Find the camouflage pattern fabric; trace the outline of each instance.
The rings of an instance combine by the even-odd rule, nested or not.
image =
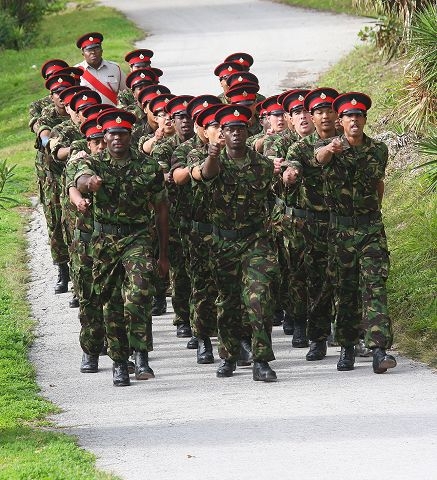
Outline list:
[[[150,352],[153,348],[151,307],[151,298],[155,291],[153,284],[157,273],[152,242],[154,228],[149,204],[159,203],[167,200],[163,174],[158,164],[145,154],[140,154],[131,148],[129,159],[122,163],[113,161],[107,151],[100,155],[85,157],[79,164],[75,180],[82,175],[99,175],[103,180],[102,187],[93,196],[93,211],[95,222],[105,225],[114,225],[121,230],[117,233],[103,233],[95,229],[92,238],[94,288],[102,303],[109,355],[114,361],[128,360],[131,349]]]
[[[117,100],[117,108],[124,109],[132,112],[135,113],[135,111],[138,106],[135,98],[131,89],[130,88],[126,88],[122,90],[121,89],[118,93]]]
[[[300,137],[294,132],[286,128],[283,132],[272,135],[266,140],[264,151],[264,155],[270,158],[286,158],[287,152],[289,148],[294,142],[298,141]]]
[[[389,269],[389,253],[380,211],[377,185],[384,178],[388,155],[387,145],[364,135],[363,144],[357,147],[350,146],[341,153],[333,156],[332,160],[322,168],[324,181],[326,202],[331,210],[331,220],[328,240],[333,247],[328,273],[330,277],[320,297],[329,293],[330,285],[334,285],[337,303],[336,330],[336,339],[342,345],[353,345],[358,343],[360,334],[365,331],[364,341],[367,348],[377,347],[390,348],[393,340],[391,321],[387,309],[386,281]],[[315,149],[331,140],[317,143]],[[314,157],[312,163],[316,165]],[[348,142],[342,137],[342,141]]]
[[[252,330],[252,350],[254,359],[258,361],[269,361],[274,359],[271,341],[272,318],[274,309],[272,287],[279,273],[279,268],[275,248],[267,229],[268,213],[266,206],[266,199],[272,183],[273,165],[269,159],[249,149],[245,158],[237,161],[229,159],[224,148],[220,156],[221,172],[211,180],[205,181],[211,201],[211,218],[214,228],[212,237],[213,269],[218,290],[217,307],[219,335],[230,360],[237,360],[240,346],[241,331],[242,303],[246,311]],[[242,298],[234,294],[242,288]]]

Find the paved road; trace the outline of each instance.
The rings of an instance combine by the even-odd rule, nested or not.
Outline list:
[[[435,479],[437,475],[437,377],[432,370],[401,357],[398,368],[385,375],[373,375],[369,359],[359,359],[354,372],[336,372],[337,348],[330,348],[324,362],[305,362],[305,350],[291,349],[291,341],[276,326],[273,337],[277,361],[272,364],[280,379],[275,385],[252,382],[250,368],[239,368],[232,379],[216,379],[216,365],[198,366],[193,353],[185,348],[186,341],[176,338],[170,314],[154,318],[155,350],[150,356],[157,379],[134,383],[128,388],[112,388],[110,358],[101,357],[101,373],[85,375],[79,373],[80,351],[78,340],[79,327],[77,312],[68,308],[69,294],[53,295],[56,271],[51,263],[42,215],[38,209],[29,228],[29,253],[32,276],[29,286],[29,296],[34,316],[38,320],[37,337],[31,353],[43,395],[61,407],[62,413],[52,419],[65,431],[78,437],[80,445],[96,454],[98,467],[116,473],[126,480],[155,480],[204,478],[210,480],[293,479],[302,475],[323,479],[381,477],[388,479]],[[314,81],[317,74],[351,47],[362,20],[298,10],[266,2],[235,0],[116,2],[104,2],[122,8],[144,28],[155,33],[141,44],[155,50],[154,64],[165,69],[165,82],[177,93],[200,93],[217,90],[217,81],[209,72],[225,55],[237,50],[247,50],[255,55],[254,72],[259,75],[265,94],[273,93],[279,89]],[[286,46],[274,54],[267,49],[267,43]],[[300,41],[300,49],[286,44]]]

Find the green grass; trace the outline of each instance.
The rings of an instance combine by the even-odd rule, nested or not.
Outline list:
[[[353,15],[373,16],[372,12],[364,11],[355,7],[353,0],[275,0],[279,3],[283,3],[298,7],[307,8],[338,13],[343,13]]]
[[[26,297],[28,275],[24,232],[28,221],[29,196],[35,194],[36,186],[33,163],[35,155],[33,134],[27,128],[29,103],[47,94],[40,72],[41,65],[49,58],[63,58],[71,64],[81,61],[81,55],[75,44],[76,39],[84,32],[98,30],[104,34],[104,54],[106,58],[120,62],[125,71],[124,54],[133,48],[133,42],[141,37],[141,32],[121,15],[108,8],[90,6],[89,2],[82,2],[64,12],[45,17],[41,26],[41,34],[35,48],[22,51],[2,51],[0,57],[0,147],[0,160],[7,159],[8,165],[17,165],[14,175],[2,194],[12,197],[20,203],[19,207],[7,210],[0,210],[0,480],[60,479],[115,479],[116,477],[95,470],[95,457],[78,447],[75,438],[57,432],[55,427],[47,420],[47,415],[58,412],[58,408],[39,396],[39,389],[35,380],[35,372],[27,357],[28,349],[33,339],[33,325]]]

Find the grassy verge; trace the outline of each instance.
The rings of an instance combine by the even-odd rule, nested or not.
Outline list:
[[[98,30],[104,34],[105,58],[118,61],[124,66],[124,54],[132,49],[134,40],[141,38],[141,33],[122,16],[108,8],[96,7],[88,2],[76,4],[63,12],[44,18],[40,35],[36,47],[22,52],[2,51],[0,57],[0,105],[0,160],[6,159],[9,165],[16,165],[15,174],[3,194],[13,197],[20,203],[20,207],[8,210],[0,210],[0,464],[0,480],[45,479],[55,480],[98,479],[115,479],[116,477],[95,470],[95,458],[77,446],[75,439],[46,427],[53,427],[46,419],[47,415],[57,411],[57,407],[46,401],[39,396],[33,367],[28,360],[27,353],[33,338],[33,327],[26,298],[27,269],[25,235],[29,197],[36,190],[33,166],[33,136],[27,128],[29,103],[47,94],[39,70],[44,61],[50,58],[62,58],[71,64],[81,61],[81,55],[74,42],[84,32]]]
[[[305,8],[309,8],[318,10],[355,15],[370,16],[374,16],[374,12],[365,11],[361,9],[356,7],[353,0],[275,0],[278,2],[287,4],[293,6]]]

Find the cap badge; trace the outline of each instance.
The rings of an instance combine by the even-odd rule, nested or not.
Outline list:
[[[298,100],[302,102],[304,99],[305,98],[301,95],[299,95]]]
[[[122,120],[119,116],[115,119],[116,123],[120,124],[122,121]]]
[[[142,54],[140,54],[139,57],[140,59],[144,59],[144,55]]]
[[[209,106],[209,103],[206,101],[204,101],[202,105],[204,106],[202,107],[206,107],[205,108]]]
[[[239,60],[240,63],[243,63],[244,61],[244,59],[240,57]]]
[[[88,101],[88,97],[85,95],[83,95],[82,98],[82,100],[86,101],[87,99]]]
[[[184,101],[182,105],[185,107],[189,104],[188,103],[187,101]]]
[[[231,65],[229,65],[227,69],[230,73],[233,69]]]
[[[63,80],[60,76],[57,81],[59,82],[57,83],[62,83]]]
[[[357,103],[357,101],[354,97],[351,101],[351,102],[352,105],[356,105]]]
[[[248,96],[248,93],[245,91],[243,91],[242,94],[245,98],[246,97]]]
[[[326,94],[324,94],[323,91],[320,95],[321,100],[322,99],[326,99]]]
[[[237,117],[240,116],[240,112],[237,110],[235,110],[233,114],[236,118]]]
[[[141,73],[140,76],[141,78],[145,78],[145,74],[143,73]]]
[[[97,124],[96,127],[98,130],[102,129],[103,127],[101,125]]]
[[[162,91],[158,90],[156,92],[158,95],[162,93],[160,92]]]
[[[240,75],[238,78],[238,82],[242,82],[243,80],[243,79]]]
[[[165,98],[164,101],[166,103],[168,103],[170,99],[169,98]]]
[[[89,41],[93,41],[94,39],[91,35],[89,38]]]

